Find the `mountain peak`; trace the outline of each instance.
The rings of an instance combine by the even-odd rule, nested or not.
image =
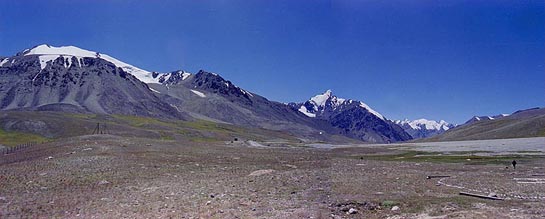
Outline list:
[[[323,107],[327,102],[330,99],[336,96],[333,96],[332,91],[328,89],[322,94],[317,95],[311,98],[310,101],[312,101],[315,105]]]
[[[441,120],[438,122],[434,120],[430,120],[423,118],[411,121],[407,119],[403,120],[397,120],[393,122],[399,125],[407,125],[411,127],[413,129],[417,129],[438,130],[442,130],[446,131],[454,126],[443,120]]]
[[[310,117],[315,117],[317,112],[318,113],[330,107],[333,111],[334,110],[341,106],[356,104],[360,107],[363,108],[369,112],[382,120],[385,120],[385,117],[381,115],[381,114],[374,110],[362,101],[355,101],[350,99],[346,99],[340,98],[334,95],[332,91],[328,89],[322,94],[317,95],[313,97],[303,105],[306,105],[298,109],[301,112]]]
[[[206,90],[215,93],[219,93],[226,96],[243,97],[247,100],[247,103],[251,102],[250,98],[253,97],[253,94],[235,85],[230,81],[225,79],[216,73],[210,72],[203,70],[199,70],[195,77],[194,81],[192,83],[194,84],[194,88],[198,88]]]
[[[153,77],[154,74],[148,71],[139,68],[121,61],[106,54],[102,54],[98,52],[87,50],[74,46],[61,46],[57,47],[46,44],[42,44],[32,48],[24,50],[15,56],[29,56],[34,55],[39,57],[42,70],[46,66],[48,62],[56,59],[61,56],[66,57],[75,57],[79,59],[88,57],[89,58],[99,58],[108,61],[112,63],[116,66],[122,68],[126,72],[133,75],[141,81],[145,83],[158,83],[158,77]]]
[[[25,56],[30,55],[66,55],[80,57],[100,57],[100,54],[97,52],[87,50],[74,46],[63,46],[57,47],[46,44],[42,44],[29,49],[24,50],[21,54]]]
[[[408,133],[414,138],[425,138],[437,135],[443,133],[452,128],[456,127],[456,125],[450,124],[444,120],[440,120],[439,122],[422,118],[411,121],[407,119],[394,121],[394,123],[400,126]]]

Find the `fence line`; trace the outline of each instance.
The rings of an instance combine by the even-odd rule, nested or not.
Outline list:
[[[38,144],[38,142],[32,141],[33,142],[29,142],[22,144],[21,144],[11,147],[7,146],[4,148],[0,149],[0,153],[1,155],[5,155],[10,154],[23,149],[26,148],[31,147],[37,144]]]

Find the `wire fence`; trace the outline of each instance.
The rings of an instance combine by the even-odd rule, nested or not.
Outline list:
[[[28,143],[20,144],[15,146],[9,147],[11,146],[7,146],[5,147],[0,149],[0,155],[5,155],[10,154],[16,152],[25,148],[31,147],[38,144],[38,142],[26,142]]]

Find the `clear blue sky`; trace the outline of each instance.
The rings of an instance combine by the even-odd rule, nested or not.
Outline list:
[[[390,119],[441,119],[460,124],[474,115],[488,115],[511,112],[521,109],[545,105],[545,4],[543,0],[506,1],[462,1],[458,0],[426,1],[302,1],[295,0],[255,1],[69,1],[0,1],[0,55],[7,56],[38,44],[71,45],[108,54],[146,70],[167,72],[179,69],[195,72],[201,69],[215,72],[245,89],[280,102],[303,101],[330,88],[338,96],[363,101]]]

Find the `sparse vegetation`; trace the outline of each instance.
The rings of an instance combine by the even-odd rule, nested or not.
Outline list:
[[[21,132],[11,131],[6,131],[0,128],[0,145],[10,146],[14,146],[31,142],[43,142],[48,140],[50,140],[46,138],[38,135]]]
[[[459,152],[452,154],[445,154],[434,152],[408,151],[407,152],[391,154],[369,155],[363,155],[353,156],[353,158],[388,161],[397,161],[420,162],[443,163],[460,163],[470,165],[477,165],[496,164],[498,165],[505,164],[509,165],[512,160],[519,160],[523,161],[544,159],[545,156],[539,155],[516,155],[494,156],[479,156],[474,153],[463,154]]]
[[[512,170],[506,170],[503,165],[462,165],[458,162],[440,160],[441,154],[378,148],[343,148],[331,150],[320,150],[309,148],[258,148],[244,146],[244,141],[228,145],[193,129],[181,129],[176,132],[157,131],[162,138],[185,136],[183,142],[155,139],[119,137],[108,135],[85,136],[60,140],[20,151],[0,158],[0,176],[4,181],[0,189],[0,211],[3,217],[15,217],[23,214],[30,217],[117,217],[121,215],[131,217],[277,218],[346,216],[350,209],[354,218],[385,218],[396,215],[411,218],[425,215],[452,217],[462,214],[484,214],[494,217],[502,218],[510,214],[512,208],[527,209],[516,213],[525,217],[543,216],[543,203],[516,199],[509,202],[496,202],[458,196],[458,189],[446,186],[437,186],[437,179],[426,179],[426,175],[436,173],[452,175],[446,183],[482,191],[496,191],[501,195],[543,196],[543,190],[539,185],[511,186],[513,179]],[[529,175],[542,165],[539,159],[521,163],[520,174]],[[436,159],[422,163],[406,162],[424,159]],[[475,207],[480,203],[486,203],[486,208]],[[265,174],[250,175],[259,170]],[[395,206],[400,208],[396,211],[391,210]],[[452,157],[466,157],[457,154]]]

